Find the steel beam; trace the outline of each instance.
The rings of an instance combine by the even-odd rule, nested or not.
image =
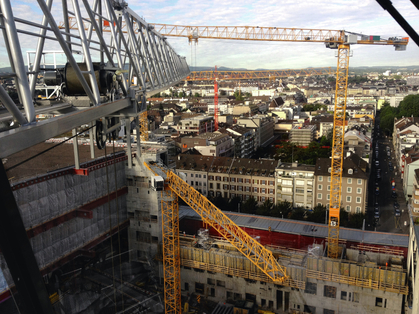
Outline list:
[[[57,135],[67,132],[83,124],[87,124],[90,122],[119,111],[131,106],[131,99],[123,99],[114,102],[102,104],[98,106],[92,107],[72,113],[39,122],[33,125],[24,126],[17,129],[10,130],[0,133],[0,158],[3,158],[39,143]]]
[[[23,312],[34,314],[54,314],[49,298],[48,293],[43,280],[29,240],[16,202],[5,171],[3,164],[0,162],[0,197],[2,204],[2,212],[0,222],[0,247],[20,296],[22,300]]]

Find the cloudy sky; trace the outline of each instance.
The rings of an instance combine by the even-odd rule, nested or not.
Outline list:
[[[370,35],[380,35],[384,38],[398,36],[407,36],[403,30],[375,0],[330,0],[326,1],[278,0],[154,0],[148,1],[128,0],[128,5],[149,23],[159,23],[198,26],[259,26],[343,30]],[[187,38],[169,37],[169,41],[179,55],[186,56],[188,64],[200,66],[222,66],[234,68],[261,69],[296,69],[310,67],[336,66],[335,50],[326,49],[323,43],[260,42],[205,39],[200,39],[197,46],[189,45]],[[353,56],[350,61],[350,66],[376,66],[395,65],[400,66],[419,65],[419,49],[412,40],[404,52],[395,52],[393,46],[352,45]],[[33,19],[40,22],[41,16],[35,0],[11,0],[15,16]],[[391,0],[394,5],[415,30],[419,31],[419,11],[410,0]],[[30,49],[31,40],[22,41],[23,50]],[[0,42],[0,54],[4,55],[4,43]],[[0,58],[0,65],[4,67],[4,58]]]

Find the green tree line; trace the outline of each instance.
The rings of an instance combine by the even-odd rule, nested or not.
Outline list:
[[[398,107],[391,107],[389,103],[386,101],[380,111],[380,129],[390,135],[393,131],[394,123],[394,119],[396,118],[398,119],[402,117],[419,117],[419,95],[417,94],[415,95],[409,95],[404,98],[400,103]]]

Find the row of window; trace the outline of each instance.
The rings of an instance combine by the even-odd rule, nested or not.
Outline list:
[[[348,184],[352,184],[353,180],[352,178],[347,178],[347,182]],[[362,185],[362,179],[357,179],[357,183],[358,185]],[[323,181],[323,176],[318,176],[318,181],[321,182]],[[332,177],[328,176],[328,182],[331,182],[331,178]]]
[[[347,187],[347,193],[352,193],[353,190],[352,187]],[[356,190],[357,194],[362,194],[362,188],[357,188]],[[324,185],[320,184],[318,186],[318,190],[322,190],[323,186]],[[327,191],[330,191],[330,185],[327,185]]]
[[[214,195],[218,196],[222,196],[225,198],[231,197],[230,198],[238,197],[242,200],[246,200],[250,199],[251,196],[254,197],[255,200],[259,202],[264,202],[267,200],[274,202],[274,198],[272,197],[258,196],[250,195],[245,195],[233,193],[230,193],[230,197],[227,192],[224,192],[224,196],[221,192],[218,191],[214,193],[214,191],[208,191],[209,195],[209,196],[214,197]]]
[[[353,292],[341,291],[340,299],[342,300],[354,302],[359,303],[359,293],[355,292]],[[332,286],[324,285],[323,296],[325,297],[332,298],[336,299],[337,289],[336,287]],[[317,283],[307,282],[306,287],[304,291],[305,293],[310,294],[317,295]]]
[[[201,174],[195,174],[196,179],[197,178],[201,178]],[[194,174],[192,173],[189,174],[191,175],[189,176],[194,177]],[[204,180],[206,177],[205,173],[203,176]],[[187,177],[188,174],[189,173],[185,173]]]
[[[252,183],[254,184],[269,185],[273,186],[274,185],[274,181],[262,180],[253,179],[253,180],[245,178],[226,177],[216,176],[208,176],[208,180],[222,181],[225,182],[233,182],[250,184]]]
[[[355,209],[355,213],[361,213],[361,208],[360,206],[356,206]],[[351,212],[351,206],[349,205],[347,205],[346,204],[345,209],[347,212]],[[323,205],[323,204],[319,202],[318,205]]]
[[[355,198],[356,202],[357,203],[362,203],[362,199],[361,197],[357,197]],[[346,202],[352,202],[352,196],[346,196]],[[322,199],[322,193],[318,193],[317,195],[317,199],[320,200]],[[327,194],[326,197],[327,200],[330,200],[330,194]]]
[[[239,186],[223,184],[222,187],[225,190],[229,190],[229,189],[233,191],[237,190],[238,191],[252,192],[266,194],[266,193],[270,194],[274,194],[274,189],[270,189],[253,187],[254,188],[247,186]],[[216,183],[216,189],[221,189],[221,183]],[[212,184],[214,183],[210,183],[209,186],[212,189],[214,185]]]

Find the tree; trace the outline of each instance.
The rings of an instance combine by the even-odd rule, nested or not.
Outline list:
[[[237,196],[234,196],[236,197],[230,199],[229,202],[229,209],[230,211],[234,211],[237,212],[239,208],[239,204],[241,207],[241,198]]]
[[[302,208],[297,208],[292,210],[290,218],[294,220],[304,220],[305,212],[306,211]]]
[[[224,90],[220,90],[220,96],[226,96],[227,94],[228,93]]]
[[[309,221],[319,223],[323,223],[325,222],[326,212],[326,206],[320,204],[316,206],[315,206],[312,211],[308,213],[307,221]]]
[[[404,98],[400,103],[399,108],[399,116],[409,117],[411,116],[415,117],[419,117],[419,94],[415,94],[417,95],[409,95]]]
[[[239,90],[236,90],[234,93],[234,95],[237,101],[241,101],[244,100],[243,94],[242,96]]]
[[[271,210],[271,216],[276,217],[280,217],[289,218],[289,214],[291,213],[292,209],[292,203],[291,203],[287,201],[281,201],[274,205]]]
[[[271,210],[273,206],[273,204],[268,198],[263,204],[259,206],[256,212],[256,214],[265,216],[269,216],[271,214]]]
[[[196,98],[201,97],[199,93],[197,91],[194,95],[194,97],[198,97]]]
[[[349,216],[348,227],[352,228],[356,228],[358,229],[362,228],[363,222],[365,218],[366,220],[366,215],[362,213],[356,213],[354,214],[350,214]]]
[[[257,212],[258,208],[258,204],[254,197],[252,195],[250,198],[243,203],[242,202],[242,207],[241,212],[246,213],[254,214]]]

